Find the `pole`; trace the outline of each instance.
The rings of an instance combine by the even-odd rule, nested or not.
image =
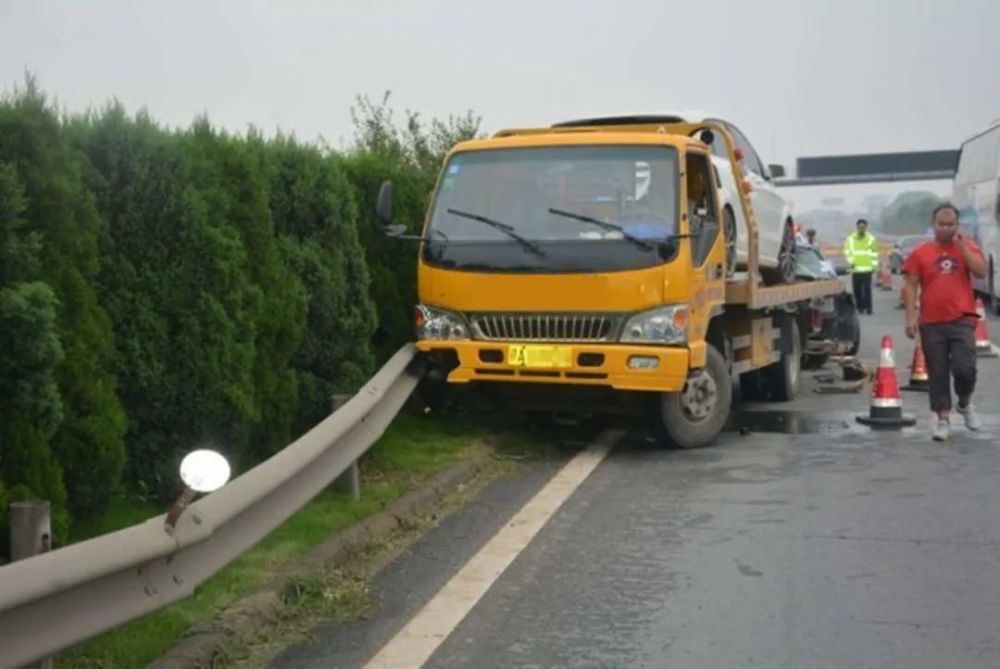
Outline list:
[[[11,560],[16,561],[33,557],[51,550],[52,545],[51,534],[50,503],[46,501],[24,501],[11,503],[9,507],[11,550]],[[23,669],[52,669],[53,664],[52,658],[46,658],[28,665]]]
[[[340,492],[349,495],[352,499],[356,501],[360,499],[360,484],[359,471],[357,461],[355,461],[333,483],[335,489]],[[331,398],[331,410],[334,413],[344,406],[353,396],[353,394],[345,393],[334,393]]]

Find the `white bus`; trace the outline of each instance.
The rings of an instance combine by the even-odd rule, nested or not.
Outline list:
[[[993,308],[996,312],[1000,314],[1000,119],[996,119],[985,129],[962,143],[958,165],[953,185],[954,203],[960,211],[961,226],[965,234],[974,238],[982,248],[988,262],[989,270],[985,279],[976,280],[975,288]]]

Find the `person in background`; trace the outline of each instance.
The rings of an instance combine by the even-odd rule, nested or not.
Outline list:
[[[904,294],[906,313],[906,335],[912,339],[916,337],[918,330],[927,366],[931,410],[937,414],[937,425],[931,436],[935,441],[944,441],[951,437],[950,412],[952,408],[951,381],[952,375],[958,400],[957,412],[964,420],[966,428],[972,431],[979,430],[981,423],[972,402],[977,373],[976,365],[975,332],[978,317],[974,297],[971,277],[986,277],[987,267],[982,252],[976,244],[959,233],[959,212],[952,204],[941,204],[932,213],[934,238],[919,245],[907,257],[902,268],[905,277]],[[917,304],[918,287],[920,295],[919,311]]]
[[[814,248],[818,248],[817,235],[817,231],[813,228],[811,228],[806,230],[806,240],[808,245]]]
[[[856,232],[847,236],[844,245],[844,256],[851,269],[853,290],[855,300],[859,313],[872,315],[872,276],[878,267],[878,243],[876,238],[868,232],[868,222],[864,219],[859,219],[856,223]]]

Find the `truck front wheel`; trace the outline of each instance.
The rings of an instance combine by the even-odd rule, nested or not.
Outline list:
[[[732,401],[732,382],[724,356],[714,346],[708,346],[706,367],[691,372],[683,389],[679,392],[661,394],[657,403],[656,428],[661,438],[669,445],[680,448],[700,448],[712,444],[723,429],[729,414]]]

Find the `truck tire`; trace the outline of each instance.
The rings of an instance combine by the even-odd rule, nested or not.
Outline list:
[[[722,431],[729,416],[732,400],[732,383],[725,357],[713,346],[707,346],[706,367],[691,373],[682,391],[673,393],[662,393],[656,405],[655,422],[658,434],[665,443],[671,446],[684,449],[705,447],[711,445]]]
[[[797,393],[801,375],[802,345],[799,327],[797,321],[793,319],[789,321],[791,345],[791,350],[782,353],[779,361],[763,369],[771,401],[790,401],[794,399]]]
[[[446,380],[424,377],[419,383],[415,393],[411,396],[421,404],[420,409],[426,414],[442,414],[447,412],[451,407],[453,396]]]
[[[742,401],[749,402],[763,401],[767,399],[767,389],[765,384],[766,380],[764,376],[763,371],[758,369],[740,374],[739,379],[740,392]]]
[[[802,354],[802,342],[798,325],[795,320],[790,320],[792,350],[782,353],[779,361],[767,366],[741,374],[739,378],[742,401],[791,401],[797,393],[804,358],[809,357]]]

